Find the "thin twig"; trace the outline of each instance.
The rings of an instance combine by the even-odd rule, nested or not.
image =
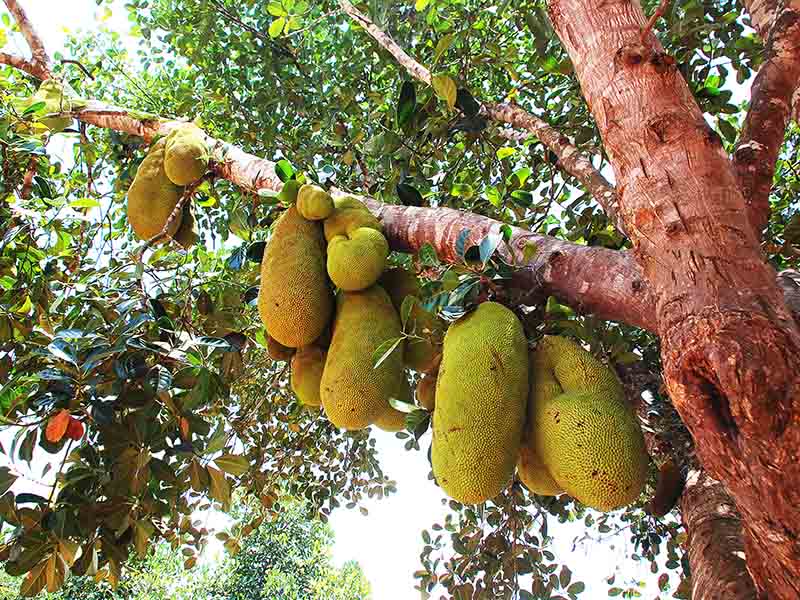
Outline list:
[[[640,40],[643,45],[645,44],[645,40],[652,30],[657,20],[663,16],[669,6],[670,0],[662,0],[652,15],[643,29],[640,36]]]
[[[61,64],[71,64],[75,65],[89,78],[94,82],[95,78],[83,64],[76,60],[72,59],[61,59]]]

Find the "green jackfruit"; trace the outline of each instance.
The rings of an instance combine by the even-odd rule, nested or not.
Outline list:
[[[284,346],[273,337],[268,335],[267,338],[267,352],[272,360],[284,362],[290,361],[295,353],[295,349]]]
[[[429,411],[433,411],[435,407],[435,394],[437,375],[438,374],[435,373],[431,374],[427,374],[418,381],[416,389],[416,397],[418,405]]]
[[[385,291],[377,285],[366,290],[341,293],[338,299],[332,339],[321,383],[321,396],[326,415],[335,426],[351,430],[364,428],[373,423],[384,411],[390,397],[402,394],[407,385],[403,371],[401,351],[394,352],[377,368],[373,368],[373,352],[385,341],[399,337],[401,333],[400,320]]]
[[[195,219],[191,209],[191,205],[187,202],[184,207],[180,226],[172,238],[187,251],[197,242],[198,236]]]
[[[390,406],[379,414],[374,423],[375,426],[384,431],[389,432],[396,432],[405,429],[405,423],[406,413],[397,410]]]
[[[312,345],[301,348],[294,355],[291,362],[291,386],[301,403],[307,406],[320,406],[321,402],[320,393],[320,384],[326,360],[326,352],[322,349]]]
[[[332,197],[322,188],[318,186],[306,184],[299,188],[296,201],[298,210],[303,217],[310,220],[322,220],[328,218],[333,211],[334,205]]]
[[[546,336],[537,347],[533,380],[552,381],[546,385],[533,385],[529,433],[533,448],[560,487],[567,493],[586,505],[602,511],[613,510],[634,502],[643,489],[647,475],[648,457],[638,420],[625,402],[622,386],[612,371],[576,343],[566,338]],[[560,394],[552,383],[554,378],[564,392]]]
[[[65,86],[55,79],[44,80],[33,96],[24,100],[18,107],[22,111],[36,104],[44,102],[44,107],[36,113],[43,115],[72,111],[75,107],[75,95],[69,86]],[[44,125],[54,133],[60,132],[67,128],[72,122],[72,117],[42,117],[37,120]]]
[[[164,171],[164,155],[166,140],[162,138],[152,146],[139,167],[128,193],[128,220],[136,235],[143,240],[148,240],[160,233],[181,198],[182,189],[171,182]],[[181,223],[182,217],[180,213],[172,222],[167,232],[171,237],[175,234]]]
[[[378,282],[389,295],[397,311],[400,312],[403,302],[407,296],[413,296],[420,299],[421,289],[418,279],[415,274],[401,267],[393,267],[385,271],[381,276]]]
[[[499,494],[513,475],[524,426],[529,370],[527,343],[521,323],[510,309],[493,302],[484,302],[474,311],[451,325],[445,337],[443,355],[437,380],[433,418],[432,466],[436,480],[448,495],[457,501],[468,504],[480,503]]]
[[[164,165],[165,171],[170,180],[176,185],[185,186],[201,178],[208,169],[209,159],[209,150],[205,134],[200,128],[192,124],[186,124],[171,131],[166,138]]]
[[[363,203],[351,196],[347,196],[334,199],[334,209],[330,216],[324,220],[324,228],[325,238],[328,242],[336,236],[341,235],[349,237],[350,233],[356,229],[366,227],[382,232],[382,226],[378,220]]]
[[[555,496],[563,493],[561,487],[555,482],[547,468],[536,453],[534,449],[528,443],[523,443],[521,447],[517,467],[518,477],[529,490],[534,493],[545,496]]]
[[[272,337],[287,347],[297,348],[311,344],[321,335],[330,321],[333,310],[333,296],[326,278],[323,237],[319,223],[305,220],[293,206],[284,212],[274,226],[273,232],[262,259],[258,305],[262,321]]]
[[[388,242],[381,232],[367,227],[363,227],[353,230],[348,236],[340,235],[334,237],[329,241],[327,249],[327,271],[333,283],[339,288],[345,291],[356,291],[368,288],[377,281],[384,269],[389,250]]]

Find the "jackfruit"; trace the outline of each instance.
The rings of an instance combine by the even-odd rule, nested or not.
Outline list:
[[[590,507],[603,511],[610,511],[634,502],[643,489],[647,476],[648,458],[641,429],[635,415],[626,404],[621,384],[612,371],[576,343],[566,338],[546,336],[537,349],[533,378],[545,380],[553,377],[564,391],[560,394],[554,393],[554,387],[534,386],[529,432],[533,448],[560,487],[571,496]]]
[[[375,422],[388,404],[388,398],[402,394],[407,385],[403,371],[401,348],[394,352],[377,368],[373,368],[373,353],[383,342],[401,336],[400,320],[386,292],[377,285],[358,292],[342,292],[338,298],[332,338],[321,383],[321,396],[326,415],[335,426],[350,430],[361,429]]]
[[[320,384],[326,360],[326,352],[321,348],[311,345],[299,349],[294,355],[291,362],[291,386],[301,403],[307,406],[320,406],[321,402],[320,393]]]
[[[163,168],[166,139],[162,138],[152,146],[139,167],[128,192],[128,220],[136,235],[143,240],[149,240],[161,232],[181,198],[182,189],[170,181]],[[172,222],[166,233],[173,237],[181,223],[182,215],[179,214]]]
[[[305,219],[298,213],[296,207],[292,206],[286,210],[276,223],[262,259],[258,305],[261,318],[270,335],[286,347],[297,348],[310,344],[321,335],[330,321],[333,310],[333,297],[326,277],[323,239],[320,224]]]
[[[521,323],[511,310],[495,302],[484,302],[475,310],[451,325],[444,339],[443,356],[437,380],[433,421],[432,466],[437,482],[451,498],[466,504],[480,503],[499,494],[513,475],[523,431],[528,390],[529,365],[527,343]]]
[[[298,192],[296,201],[298,210],[303,217],[310,220],[322,220],[328,218],[333,211],[334,207],[333,199],[325,190],[318,186],[306,184],[301,187]]]
[[[374,423],[381,430],[388,432],[396,432],[405,429],[405,423],[406,413],[399,411],[389,405],[388,408],[379,414]]]
[[[338,235],[334,237],[329,241],[327,249],[327,272],[333,283],[339,288],[345,291],[356,291],[368,288],[377,281],[384,269],[389,250],[388,242],[381,232],[367,227],[363,227],[353,230],[348,236]]]
[[[356,229],[366,227],[382,232],[382,227],[379,221],[362,202],[352,196],[346,196],[334,199],[334,209],[330,216],[324,220],[324,228],[325,238],[328,242],[336,236],[341,235],[347,236]]]
[[[420,297],[421,290],[419,281],[415,274],[401,267],[395,267],[386,270],[380,277],[378,282],[389,295],[397,311],[400,312],[403,302],[407,296]]]
[[[187,124],[172,130],[167,136],[164,160],[164,169],[169,179],[176,185],[185,186],[201,178],[208,169],[209,159],[209,150],[205,134],[200,128],[192,124]]]
[[[33,96],[22,101],[18,108],[23,111],[36,104],[44,102],[44,107],[36,113],[44,115],[72,111],[75,107],[76,95],[68,85],[64,85],[56,79],[48,79],[43,81]],[[37,120],[44,125],[54,133],[60,132],[67,128],[72,122],[72,117],[42,117]]]
[[[526,487],[532,492],[540,495],[549,496],[555,496],[561,494],[563,491],[550,474],[547,468],[536,453],[530,444],[523,443],[521,447],[517,466],[517,470],[519,478]]]
[[[285,362],[290,361],[295,353],[295,349],[284,346],[273,337],[268,335],[267,340],[267,352],[272,360]]]
[[[198,236],[195,219],[191,209],[191,205],[187,202],[184,207],[182,213],[182,217],[180,225],[173,238],[173,239],[187,251],[197,242]]]
[[[435,405],[435,394],[437,375],[438,374],[435,373],[431,374],[427,374],[418,381],[416,389],[416,398],[419,405],[430,412],[434,411]]]

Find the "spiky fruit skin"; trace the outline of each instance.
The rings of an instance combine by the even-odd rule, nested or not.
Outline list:
[[[390,407],[381,413],[375,421],[374,425],[380,429],[387,432],[397,432],[405,429],[405,423],[406,413],[397,410],[390,406]]]
[[[327,249],[327,272],[335,286],[345,291],[358,291],[368,288],[377,281],[384,269],[389,251],[388,242],[381,232],[367,227],[362,227],[354,230],[347,236],[338,234],[329,241]]]
[[[435,395],[437,375],[435,374],[427,374],[421,378],[417,384],[416,391],[416,395],[417,403],[423,408],[433,413],[435,406]]]
[[[640,426],[635,415],[626,404],[621,384],[612,370],[568,338],[545,336],[535,352],[533,379],[546,384],[533,386],[529,436],[534,450],[559,486],[568,494],[584,504],[601,511],[611,511],[631,503],[637,499],[645,484],[649,460]],[[561,388],[561,394],[554,384]]]
[[[521,482],[533,493],[545,496],[553,496],[561,494],[563,491],[553,478],[547,468],[531,446],[530,444],[523,443],[521,447],[517,467],[518,476]]]
[[[407,385],[403,371],[401,351],[394,352],[377,368],[373,368],[373,353],[383,342],[401,335],[400,320],[385,291],[377,285],[366,290],[341,293],[338,299],[332,338],[321,383],[321,395],[323,407],[329,420],[337,427],[350,430],[361,429],[373,424],[386,408],[390,397],[401,397]]]
[[[258,306],[262,321],[272,337],[285,346],[295,348],[309,345],[322,334],[329,322],[333,311],[333,296],[327,281],[325,264],[324,241],[319,223],[305,220],[293,206],[284,212],[276,223],[262,260]]]
[[[400,267],[393,267],[383,272],[378,282],[385,290],[389,295],[397,311],[400,312],[404,300],[408,296],[420,297],[421,290],[418,278],[411,272]]]
[[[326,360],[327,354],[323,349],[312,345],[299,349],[294,355],[291,362],[291,386],[301,403],[307,406],[320,406],[321,402],[320,393],[320,384]]]
[[[267,336],[267,352],[272,360],[286,362],[291,360],[295,353],[295,349],[286,347],[271,336]]]
[[[499,494],[513,475],[522,436],[528,392],[528,375],[529,369],[527,343],[521,323],[510,309],[493,302],[484,302],[474,311],[451,325],[444,339],[443,356],[437,380],[433,418],[432,466],[437,482],[451,498],[466,504],[480,503]]]
[[[139,167],[128,193],[128,220],[137,237],[143,240],[148,240],[160,233],[179,201],[183,190],[170,181],[163,168],[166,139],[162,138],[153,145]],[[171,224],[167,232],[172,237],[178,230],[183,217],[179,215]]]
[[[334,199],[334,210],[324,222],[324,228],[325,238],[328,242],[336,236],[342,235],[348,237],[351,232],[364,226],[382,232],[382,227],[380,223],[364,204],[355,198],[347,196]]]
[[[204,132],[198,127],[192,124],[187,124],[173,130],[167,135],[165,148],[164,169],[170,181],[179,186],[186,186],[201,178],[208,169],[209,159],[209,151]]]
[[[334,205],[332,197],[325,190],[318,186],[307,184],[299,188],[296,201],[299,212],[305,218],[311,220],[322,220],[328,218],[334,210]]]

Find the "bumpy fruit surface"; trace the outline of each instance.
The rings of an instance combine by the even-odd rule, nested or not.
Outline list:
[[[614,372],[573,341],[563,337],[546,336],[540,343],[535,354],[533,379],[550,383],[533,385],[529,434],[534,450],[559,486],[567,493],[586,505],[602,511],[614,510],[635,501],[644,487],[649,461],[638,420],[625,401],[622,387]],[[553,380],[560,386],[562,394],[554,387]]]
[[[321,402],[320,393],[320,384],[327,356],[325,350],[313,345],[299,349],[294,355],[291,362],[291,386],[301,403],[307,406],[320,406]]]
[[[484,302],[474,311],[451,325],[445,337],[443,355],[437,380],[433,426],[432,464],[436,480],[448,495],[459,502],[470,504],[482,502],[499,494],[512,476],[517,458],[525,419],[529,367],[527,343],[521,323],[510,309],[493,302]]]
[[[532,492],[540,495],[549,496],[560,495],[563,491],[553,478],[549,471],[530,444],[524,443],[521,447],[518,461],[517,470],[519,478],[526,487]]]
[[[348,236],[353,231],[361,227],[368,227],[382,232],[382,226],[375,216],[370,212],[367,206],[354,197],[346,196],[334,199],[334,210],[329,217],[325,219],[324,224],[325,239],[329,242],[334,237],[338,235]]]
[[[402,398],[407,385],[403,369],[401,348],[394,352],[376,369],[373,365],[373,353],[385,341],[399,337],[401,333],[400,320],[385,291],[377,285],[359,292],[342,292],[338,299],[332,339],[321,383],[321,396],[326,415],[332,423],[338,427],[351,430],[364,428],[375,422],[388,405],[389,397]]]
[[[192,124],[187,124],[171,131],[166,138],[164,165],[165,171],[169,179],[176,185],[185,186],[201,178],[208,169],[209,159],[209,151],[204,132],[198,127]]]
[[[367,227],[362,227],[354,230],[348,235],[339,235],[334,237],[329,241],[327,249],[327,271],[333,283],[339,288],[345,291],[357,291],[365,289],[377,281],[384,269],[389,250],[388,242],[381,232]]]
[[[295,348],[309,345],[322,334],[329,322],[333,311],[333,296],[326,277],[324,249],[324,241],[319,223],[304,219],[293,206],[284,212],[274,226],[273,232],[262,259],[258,305],[262,321],[272,337],[285,346]]]
[[[143,240],[148,240],[160,233],[179,201],[183,190],[170,181],[164,170],[164,155],[166,139],[162,138],[153,145],[139,167],[133,182],[128,192],[128,220],[136,235]],[[172,237],[179,228],[182,220],[180,213],[171,223],[167,233]]]
[[[299,212],[305,218],[311,220],[322,220],[328,218],[334,210],[334,205],[332,197],[321,187],[314,185],[307,184],[299,188],[296,201]]]
[[[282,362],[290,361],[295,353],[295,349],[284,346],[273,337],[268,335],[267,340],[267,352],[271,359],[275,361],[284,361]]]

